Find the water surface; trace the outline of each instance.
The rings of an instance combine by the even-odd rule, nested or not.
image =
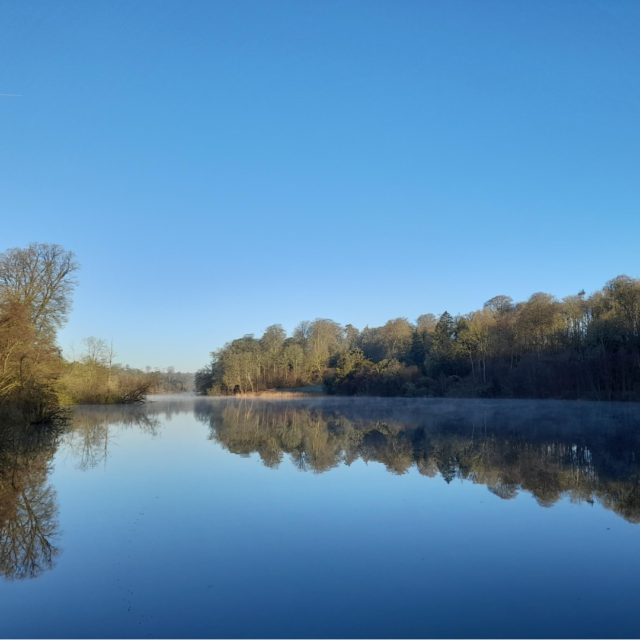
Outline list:
[[[0,426],[0,630],[4,637],[640,637],[640,474],[640,407],[633,405],[559,402],[326,399],[247,401],[161,396],[143,407],[80,407],[65,433]]]

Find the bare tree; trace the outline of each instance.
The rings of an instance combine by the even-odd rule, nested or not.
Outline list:
[[[32,243],[25,249],[13,248],[0,255],[0,300],[23,304],[29,307],[32,321],[38,330],[53,331],[65,324],[72,305],[72,294],[77,284],[75,273],[80,269],[73,252],[67,251],[57,244]]]

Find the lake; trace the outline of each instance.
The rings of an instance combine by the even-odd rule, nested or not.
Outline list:
[[[252,401],[163,395],[140,407],[78,407],[65,430],[0,428],[0,636],[13,637],[640,637],[640,406],[583,402],[308,398]]]

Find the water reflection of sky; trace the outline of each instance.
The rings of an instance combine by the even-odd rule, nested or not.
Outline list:
[[[639,407],[585,403],[378,401],[235,402],[195,398],[162,400],[142,408],[79,408],[72,429],[62,436],[57,450],[46,443],[23,454],[20,471],[23,486],[55,493],[55,559],[32,579],[15,577],[0,583],[0,609],[4,636],[277,637],[639,636],[635,612],[640,592],[637,516]],[[13,506],[3,479],[3,550]]]

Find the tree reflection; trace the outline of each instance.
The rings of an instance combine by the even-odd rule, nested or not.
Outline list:
[[[195,403],[196,417],[210,426],[210,438],[231,452],[245,457],[257,453],[266,467],[277,468],[286,455],[299,470],[323,473],[342,464],[350,465],[356,460],[382,463],[391,474],[402,475],[415,467],[422,476],[433,477],[439,475],[447,482],[459,479],[485,485],[491,493],[504,500],[511,500],[523,491],[532,494],[540,506],[550,507],[565,496],[574,502],[598,502],[634,524],[640,522],[640,407],[612,404],[602,407],[587,403],[483,401],[352,401],[348,403],[327,401],[290,402],[240,401],[211,402],[202,400]]]
[[[8,579],[18,579],[33,578],[52,568],[60,551],[56,545],[59,535],[57,496],[53,487],[47,484],[47,480],[59,430],[51,426],[29,426],[8,423],[0,425],[0,575]]]
[[[33,578],[52,568],[59,553],[58,497],[47,481],[56,447],[60,438],[83,470],[107,462],[110,446],[123,429],[138,429],[154,438],[161,434],[161,425],[179,413],[194,413],[208,428],[210,438],[232,453],[242,456],[257,454],[266,467],[277,469],[287,457],[299,471],[319,474],[358,461],[381,463],[393,475],[403,475],[415,468],[421,476],[482,484],[499,499],[512,500],[523,491],[533,496],[541,507],[550,507],[565,497],[577,503],[599,503],[632,523],[640,523],[640,407],[633,405],[547,402],[391,400],[352,399],[346,401],[333,399],[282,401],[251,401],[200,399],[161,401],[142,407],[78,407],[71,423],[62,428],[0,422],[0,575],[10,579]]]
[[[117,406],[82,406],[74,409],[73,418],[65,434],[65,444],[72,457],[77,460],[77,467],[82,470],[86,470],[94,468],[101,464],[106,464],[109,456],[109,447],[116,439],[118,430],[135,428],[153,437],[158,436],[160,432],[161,421],[157,416],[152,414],[144,407],[127,405]]]

